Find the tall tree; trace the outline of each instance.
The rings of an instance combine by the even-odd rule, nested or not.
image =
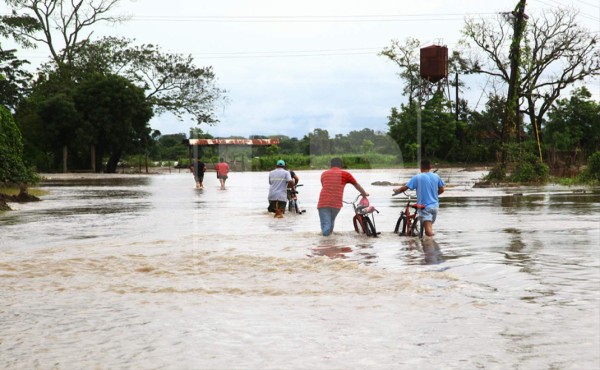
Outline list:
[[[4,76],[0,81],[0,104],[14,110],[19,102],[27,92],[29,88],[32,75],[24,68],[29,62],[25,60],[18,59],[16,55],[17,49],[4,49],[0,41],[0,76]],[[25,47],[34,47],[28,38],[22,36],[23,33],[30,34],[40,29],[39,25],[35,19],[27,16],[19,16],[13,14],[9,16],[0,16],[0,37],[12,40]]]
[[[379,54],[386,57],[396,64],[400,69],[398,75],[401,80],[405,81],[403,92],[408,98],[409,103],[412,103],[419,95],[421,91],[427,90],[428,82],[420,77],[420,67],[419,65],[420,57],[418,53],[421,43],[418,39],[412,38],[408,38],[403,45],[397,40],[392,40],[390,46],[383,49]]]
[[[600,40],[600,36],[585,29],[577,21],[578,11],[573,9],[555,8],[535,17],[530,14],[521,47],[523,51],[519,64],[520,82],[517,88],[520,107],[519,111],[526,114],[531,122],[539,130],[546,114],[556,99],[568,88],[572,87],[575,83],[600,74],[600,50],[597,46]],[[511,45],[514,31],[511,18],[500,15],[493,20],[483,19],[468,19],[462,32],[466,38],[461,41],[466,45],[474,44],[480,54],[474,55],[469,62],[469,69],[474,72],[486,75],[498,82],[508,84],[510,80],[510,48],[506,50],[505,45]]]
[[[36,178],[32,170],[28,168],[23,160],[23,140],[20,132],[15,123],[11,114],[8,109],[1,105],[0,107],[0,186],[7,185],[20,185],[34,182]]]
[[[90,73],[106,73],[117,74],[127,78],[140,87],[144,89],[147,99],[154,108],[156,115],[167,111],[182,119],[184,114],[190,115],[197,124],[204,123],[211,125],[218,122],[214,110],[216,103],[225,101],[224,95],[225,91],[216,86],[216,77],[211,67],[196,67],[191,56],[163,52],[158,46],[146,44],[139,46],[133,45],[133,41],[125,38],[106,37],[96,41],[87,40],[75,45],[76,55],[72,62],[75,70],[85,74]]]
[[[331,153],[331,146],[329,134],[328,130],[316,128],[310,133],[304,136],[302,140],[303,142],[308,143],[306,147],[309,151],[304,154],[317,155],[325,155]]]
[[[456,129],[456,123],[453,114],[447,112],[447,101],[443,98],[443,94],[439,93],[434,94],[433,98],[426,102],[421,112],[421,122],[423,133],[421,143],[421,149],[417,138],[417,106],[414,104],[402,105],[400,111],[393,107],[388,123],[390,136],[397,142],[399,146],[404,159],[414,161],[418,160],[418,149],[424,155],[433,158],[446,158],[450,154],[456,143],[455,133]]]
[[[90,37],[92,32],[88,31],[92,26],[102,22],[114,23],[124,21],[126,17],[109,15],[111,11],[116,7],[120,0],[5,0],[8,5],[12,7],[14,12],[25,12],[25,15],[35,18],[38,22],[42,32],[39,36],[35,33],[23,32],[18,33],[20,37],[27,38],[36,43],[42,43],[46,45],[54,62],[60,67],[70,65],[75,53],[74,46],[79,42]]]
[[[82,113],[82,120],[93,129],[92,139],[96,152],[95,157],[97,162],[96,167],[100,168],[102,158],[107,155],[108,159],[105,169],[106,173],[115,173],[121,156],[125,153],[131,153],[145,146],[150,139],[151,130],[148,124],[153,114],[151,107],[145,98],[142,90],[124,78],[116,75],[105,75],[97,74],[78,85],[73,98],[78,112]]]

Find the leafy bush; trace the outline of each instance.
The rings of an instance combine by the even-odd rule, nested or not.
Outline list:
[[[587,165],[586,169],[582,173],[580,178],[584,181],[600,181],[600,151],[598,151],[588,157],[587,161]]]
[[[528,183],[542,183],[548,180],[549,174],[549,168],[545,163],[541,162],[539,158],[529,153],[522,153],[520,160],[516,162],[514,170],[510,173],[510,180],[515,182]]]
[[[12,185],[31,184],[37,182],[38,178],[32,168],[27,167],[23,160],[23,142],[21,134],[10,113],[5,107],[0,105],[0,185]]]

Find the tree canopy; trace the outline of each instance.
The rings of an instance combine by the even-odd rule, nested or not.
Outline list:
[[[0,159],[0,185],[20,185],[34,182],[36,178],[32,169],[28,168],[23,160],[23,142],[21,134],[15,123],[11,114],[8,109],[0,104]]]

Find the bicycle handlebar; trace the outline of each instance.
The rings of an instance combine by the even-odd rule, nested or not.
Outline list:
[[[350,202],[351,201],[343,201],[343,203],[350,204],[354,204],[358,202],[356,201],[358,201],[361,196],[362,198],[362,194],[358,194],[354,201]]]

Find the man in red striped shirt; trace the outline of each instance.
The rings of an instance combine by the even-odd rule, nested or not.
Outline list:
[[[331,161],[331,169],[322,173],[321,178],[322,188],[320,193],[318,205],[317,206],[319,214],[322,232],[323,236],[329,236],[333,231],[335,219],[342,207],[344,188],[346,184],[350,183],[360,192],[363,197],[368,197],[369,195],[348,171],[342,170],[343,163],[340,158],[333,158]]]

